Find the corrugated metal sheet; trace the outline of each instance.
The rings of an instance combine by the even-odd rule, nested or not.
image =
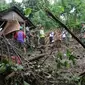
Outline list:
[[[24,23],[25,21],[25,26],[31,27],[29,28],[31,29],[35,29],[36,27],[28,18],[24,16],[24,14],[20,11],[22,10],[20,10],[15,6],[14,6],[10,8],[2,11],[0,11],[0,20],[1,18],[0,22],[2,20],[3,21],[16,20],[20,22],[20,23]]]
[[[3,20],[9,20],[7,21],[12,20],[18,20],[20,22],[24,22],[24,21],[21,16],[19,16],[16,12],[12,11],[10,12],[9,12],[5,15],[0,18]]]
[[[7,35],[7,34],[11,33],[20,29],[20,23],[19,25],[18,21],[8,21],[3,31],[3,35]]]

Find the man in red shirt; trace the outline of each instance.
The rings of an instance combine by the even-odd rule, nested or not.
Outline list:
[[[22,29],[18,30],[20,31],[17,31],[15,35],[14,36],[14,37],[17,41],[19,43],[19,47],[23,47],[25,53],[26,53],[26,49],[24,44],[24,40],[26,37],[26,36]]]

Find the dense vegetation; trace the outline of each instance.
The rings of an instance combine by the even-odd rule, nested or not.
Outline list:
[[[81,27],[81,23],[84,22],[85,18],[84,15],[85,17],[84,13],[85,15],[85,0],[23,0],[22,3],[16,2],[14,1],[16,0],[11,0],[13,1],[7,4],[5,1],[6,0],[1,0],[0,3],[1,1],[0,6],[0,11],[1,11],[8,8],[12,6],[17,6],[26,16],[32,20],[35,25],[40,24],[41,24],[47,28],[54,28],[60,25],[56,25],[56,23],[52,20],[47,17],[44,10],[47,9],[51,10],[55,15],[56,17],[60,18],[63,22],[64,23],[70,28],[75,29],[76,27],[76,29]]]

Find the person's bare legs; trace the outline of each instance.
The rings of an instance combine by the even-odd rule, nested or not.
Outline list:
[[[26,48],[24,46],[23,51],[24,49],[24,54],[26,54]]]

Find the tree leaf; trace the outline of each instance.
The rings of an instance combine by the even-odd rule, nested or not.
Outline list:
[[[32,10],[31,8],[26,8],[24,11],[25,15],[28,16],[29,16]]]

